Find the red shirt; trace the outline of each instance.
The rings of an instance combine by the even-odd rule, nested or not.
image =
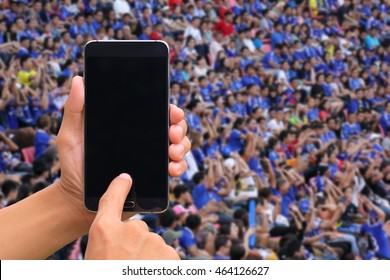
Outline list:
[[[155,31],[151,33],[150,38],[152,40],[162,40],[163,37],[156,31]]]
[[[226,8],[222,6],[223,7],[220,7],[219,13],[219,17],[222,19],[224,16],[226,12],[232,12],[232,10],[229,6],[229,8]]]
[[[171,9],[172,11],[175,5],[179,5],[181,6],[183,2],[182,0],[169,0],[169,6]]]
[[[226,37],[234,33],[234,27],[232,23],[227,23],[224,21],[220,21],[214,26],[214,30],[219,31],[222,33],[224,37]]]

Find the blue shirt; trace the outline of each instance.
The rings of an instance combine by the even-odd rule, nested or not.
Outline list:
[[[229,257],[227,257],[216,254],[213,259],[216,260],[231,260],[231,258]]]
[[[294,202],[294,198],[292,197],[290,193],[285,193],[287,194],[282,195],[281,206],[281,214],[286,217],[290,217],[289,208],[290,204]]]
[[[370,107],[369,103],[363,100],[352,99],[349,104],[349,112],[352,113],[356,113],[360,111],[365,108],[369,109],[368,108]]]
[[[275,150],[271,150],[269,153],[269,156],[268,157],[270,161],[273,168],[276,168],[276,164],[275,161],[280,159],[278,154]]]
[[[192,151],[192,153],[199,168],[203,168],[204,166],[204,161],[206,156],[205,155],[202,149],[198,147]]]
[[[219,201],[221,200],[218,194],[217,195],[217,191],[214,190],[208,191],[204,183],[197,186],[193,189],[192,194],[195,206],[200,210],[201,209],[211,200]]]
[[[272,32],[271,39],[271,45],[273,49],[274,49],[277,44],[279,44],[283,43],[283,34],[278,32],[274,32],[273,34]]]
[[[83,36],[88,33],[88,31],[85,24],[83,26],[79,27],[75,24],[74,24],[70,27],[69,32],[70,34],[73,39],[79,34],[83,35]]]
[[[197,132],[201,132],[202,130],[201,122],[198,116],[192,113],[188,113],[190,114],[187,114],[187,122],[189,126],[190,129],[193,129],[197,131]]]
[[[185,249],[186,254],[189,254],[188,249],[188,248],[193,246],[196,245],[196,241],[195,237],[193,233],[189,228],[185,227],[184,227],[180,230],[182,231],[182,235],[179,239],[179,245],[184,249]]]
[[[262,108],[263,99],[259,96],[250,96],[246,104],[247,110],[247,112],[252,113],[253,109],[257,107]]]
[[[240,138],[243,134],[244,133],[237,129],[233,129],[231,133],[230,134],[228,141],[228,145],[234,150],[232,151],[239,151],[243,148],[244,144],[244,140]]]
[[[354,91],[360,88],[361,88],[360,78],[349,78],[349,85],[350,89]]]
[[[345,69],[345,64],[343,60],[341,59],[334,59],[332,62],[332,70],[337,71],[335,72],[340,73],[344,71]]]
[[[234,91],[238,91],[242,89],[244,86],[241,80],[242,79],[236,79],[238,80],[233,80],[231,84],[230,85],[230,89]]]
[[[387,134],[387,133],[390,128],[390,114],[389,114],[385,112],[383,112],[380,119],[380,124],[383,129],[385,133],[386,136]]]
[[[246,86],[250,84],[254,84],[259,86],[260,87],[262,86],[262,82],[258,76],[250,76],[246,75],[242,78],[242,82],[244,86]]]
[[[296,60],[306,60],[307,58],[306,54],[304,49],[300,49],[302,50],[295,50],[293,54],[293,59]]]
[[[383,228],[383,224],[382,223],[378,223],[374,225],[370,225],[367,223],[362,226],[361,231],[362,233],[366,233],[367,234],[371,237],[371,241],[373,242],[374,248],[375,253],[376,253],[381,256],[389,259],[390,257],[390,249],[387,235]]]
[[[307,117],[310,122],[314,122],[312,121],[317,120],[319,119],[319,110],[318,108],[314,108],[310,110],[307,113]]]
[[[237,102],[233,105],[232,112],[237,114],[242,117],[245,117],[247,114],[247,110],[245,105]]]
[[[343,141],[347,141],[352,136],[357,135],[361,133],[361,129],[360,124],[356,123],[353,124],[345,123],[342,125],[341,134],[341,138]]]
[[[337,140],[336,134],[333,131],[329,130],[327,131],[320,136],[321,142],[322,140],[323,144],[325,144],[331,141],[332,140]]]
[[[212,102],[211,96],[210,92],[211,93],[208,87],[207,86],[205,87],[199,87],[199,90],[203,98],[203,101],[206,102]]]
[[[49,146],[49,143],[51,139],[50,135],[49,135],[44,131],[42,130],[38,130],[35,136],[34,142],[35,150],[35,157],[36,159],[43,155],[46,150]]]
[[[12,129],[18,129],[19,127],[19,125],[17,121],[16,110],[15,102],[15,98],[14,98],[10,100],[6,106],[6,110],[4,112],[3,110],[3,115],[6,122],[7,128]]]
[[[260,178],[264,179],[265,177],[263,170],[263,169],[260,163],[260,159],[257,157],[250,157],[249,162],[248,160],[248,165],[250,169],[256,173]]]
[[[368,48],[372,48],[375,47],[380,46],[380,42],[378,38],[376,37],[372,37],[371,35],[367,35],[364,42],[366,47]]]
[[[150,40],[150,36],[149,36],[145,34],[141,34],[139,37],[139,40]]]
[[[263,59],[263,66],[268,69],[271,68],[270,62],[272,62],[276,64],[276,65],[280,65],[282,58],[278,55],[275,54],[274,51],[273,51],[266,53]]]
[[[317,176],[314,180],[315,184],[317,188],[317,192],[322,192],[324,188],[326,185],[326,183],[323,177],[321,176]]]
[[[241,58],[240,63],[241,68],[245,69],[247,65],[254,64],[254,61],[250,58]]]

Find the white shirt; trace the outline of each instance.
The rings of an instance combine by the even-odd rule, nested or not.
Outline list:
[[[130,13],[130,7],[128,2],[124,0],[115,0],[113,7],[113,8],[115,12],[116,18],[120,18],[121,14],[128,13]]]
[[[202,42],[202,37],[199,29],[195,28],[191,25],[188,27],[187,27],[184,33],[184,37],[187,38],[188,36],[192,36],[195,40],[197,44]]]
[[[256,48],[252,40],[248,39],[244,39],[243,42],[246,47],[248,47],[248,48],[252,54],[253,53],[256,51]]]
[[[205,11],[203,9],[199,9],[195,7],[194,14],[196,17],[204,18],[202,17],[206,16]]]
[[[197,173],[199,170],[194,157],[191,151],[190,151],[185,155],[185,159],[187,163],[187,168],[186,173],[189,179],[192,179],[193,175]]]
[[[208,69],[207,67],[203,68],[201,68],[196,65],[195,67],[194,65],[194,72],[197,77],[202,76],[206,76],[207,74]]]
[[[288,79],[286,71],[282,70],[280,71],[278,71],[277,75],[277,79],[278,83],[281,83],[283,79],[285,82],[285,83],[289,84],[289,79]],[[284,90],[288,89],[286,88],[288,87],[284,86]]]
[[[223,50],[223,48],[221,44],[214,40],[210,45],[210,53],[211,59],[210,63],[213,65],[215,61],[217,55],[219,51]]]
[[[280,131],[284,129],[284,125],[283,121],[277,122],[277,120],[276,119],[272,119],[272,120],[268,122],[267,128],[272,131]]]

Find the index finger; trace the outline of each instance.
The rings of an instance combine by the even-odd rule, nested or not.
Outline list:
[[[117,217],[120,221],[121,220],[124,204],[127,196],[131,188],[132,182],[131,176],[125,173],[122,173],[112,181],[107,190],[101,198],[99,202],[98,213],[97,211],[97,216],[111,216],[111,218]]]

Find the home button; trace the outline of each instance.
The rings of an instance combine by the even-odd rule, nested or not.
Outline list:
[[[125,201],[125,204],[124,204],[126,208],[134,208],[135,206],[135,202],[133,201]]]

